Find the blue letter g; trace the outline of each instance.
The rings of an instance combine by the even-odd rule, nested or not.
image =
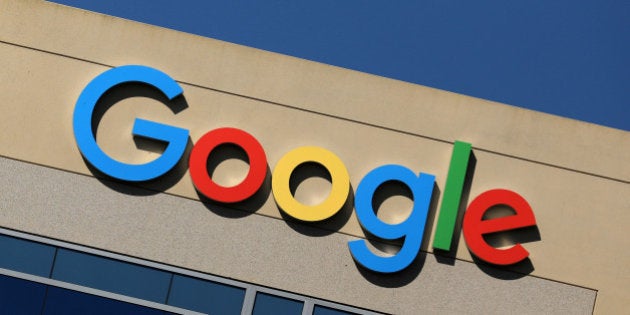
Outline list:
[[[159,90],[170,100],[183,93],[181,87],[171,78],[166,74],[160,71],[149,67],[136,65],[129,65],[109,69],[95,78],[85,87],[76,103],[73,119],[73,128],[78,147],[82,154],[89,163],[102,172],[114,178],[126,181],[144,181],[156,178],[164,174],[174,167],[180,159],[185,151],[189,134],[188,130],[137,118],[136,117],[133,128],[133,135],[140,136],[166,142],[168,146],[161,156],[150,162],[143,164],[128,164],[117,161],[105,154],[97,144],[91,122],[96,103],[105,92],[117,85],[130,82],[137,82],[147,84]]]

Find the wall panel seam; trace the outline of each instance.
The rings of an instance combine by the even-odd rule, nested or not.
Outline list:
[[[281,103],[264,99],[209,87],[180,80],[175,80],[176,82],[193,87],[199,88],[250,100],[262,102],[267,104],[308,113],[344,121],[370,127],[429,140],[447,144],[453,144],[453,141],[445,140],[408,131],[385,126],[341,116]],[[580,170],[564,166],[513,155],[479,147],[473,146],[473,150],[501,156],[544,166],[555,168],[580,174],[595,177],[626,184],[630,184],[630,180],[626,180],[622,179]],[[32,47],[6,41],[0,39],[0,43],[9,45],[66,58],[101,66],[113,68],[114,66],[86,59],[55,52]]]

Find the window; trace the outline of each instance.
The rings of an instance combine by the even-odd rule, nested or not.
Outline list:
[[[12,314],[175,314],[188,311],[204,313],[239,314],[243,311],[255,314],[302,314],[304,308],[316,315],[375,314],[369,311],[246,283],[142,260],[76,245],[70,244],[0,228],[0,315]]]
[[[288,315],[293,314],[299,315],[302,314],[303,303],[294,300],[268,294],[264,293],[257,293],[253,311],[253,315],[264,314],[284,314]]]
[[[240,314],[242,309],[245,296],[245,289],[232,286],[211,281],[207,281],[178,275],[174,275],[168,302],[169,305],[211,314]]]
[[[65,249],[59,249],[52,274],[52,278],[63,281],[89,287],[139,298],[160,303],[165,303],[172,275],[169,273],[133,264]]]

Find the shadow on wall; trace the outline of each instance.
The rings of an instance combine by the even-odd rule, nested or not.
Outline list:
[[[505,266],[491,265],[476,257],[473,253],[469,251],[475,263],[479,269],[488,275],[501,280],[512,280],[519,279],[530,274],[535,269],[529,257],[515,264]],[[491,246],[497,248],[514,245],[518,243],[524,243],[542,240],[537,226],[533,226],[524,228],[502,232],[484,235],[484,240]],[[499,209],[500,213],[504,214],[507,207],[494,207],[488,210],[487,214]],[[515,213],[510,209],[511,214]]]
[[[385,274],[372,271],[362,266],[354,260],[354,264],[359,272],[366,280],[375,285],[387,288],[397,288],[405,286],[415,280],[421,272],[428,254],[421,250],[415,259],[407,268],[395,273]],[[375,244],[372,241],[371,244]]]

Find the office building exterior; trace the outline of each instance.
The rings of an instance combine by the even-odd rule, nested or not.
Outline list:
[[[630,220],[630,133],[210,39],[45,2],[0,0],[0,127],[0,314],[114,313],[155,314],[174,313],[317,314],[522,313],[625,313],[630,307],[630,264],[628,224]],[[153,179],[133,179],[139,166],[159,160],[174,146],[137,135],[137,118],[187,131],[174,167],[147,168]],[[478,236],[472,210],[480,209],[484,222],[518,215],[523,208],[497,195],[492,199],[486,192],[509,191],[530,205],[535,222],[514,230]],[[148,69],[164,75],[182,90],[171,98],[157,87],[115,69]],[[90,116],[77,114],[90,85],[107,73],[119,75],[122,81],[98,93]],[[400,255],[415,240],[420,250],[410,250],[413,261],[375,266],[350,248],[352,243],[364,245],[375,257]],[[94,136],[97,147],[123,171],[117,175],[90,155],[93,150],[80,148],[82,137]],[[378,177],[374,171],[393,164],[430,183],[419,189],[414,180]],[[527,258],[503,265],[500,258],[517,243],[527,251]],[[228,189],[249,181],[255,164],[259,177],[250,194]],[[449,208],[454,209],[454,231],[440,234],[440,222]],[[203,177],[219,185],[219,193],[204,192]],[[478,206],[482,200],[500,200],[512,207],[500,207]],[[454,162],[459,147],[471,144],[461,164]],[[453,237],[446,250],[435,246],[444,234]],[[366,218],[365,206],[377,211],[377,220]],[[310,208],[333,212],[319,216],[308,212]],[[195,151],[201,152],[202,162],[190,160]],[[375,229],[368,222],[387,222]],[[325,209],[316,205],[335,204]]]

